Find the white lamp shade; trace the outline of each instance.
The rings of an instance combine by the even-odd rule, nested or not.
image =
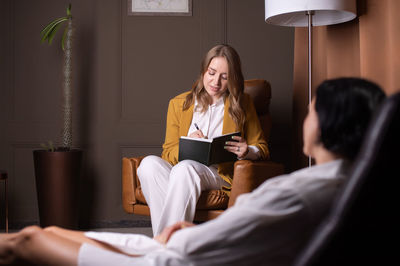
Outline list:
[[[312,18],[313,26],[318,26],[336,24],[348,21],[354,19],[356,16],[356,0],[265,0],[265,20],[267,23],[284,26],[307,27],[308,25],[308,18],[306,14],[307,11],[314,11],[314,14]]]

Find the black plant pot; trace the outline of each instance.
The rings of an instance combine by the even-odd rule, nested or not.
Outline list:
[[[81,168],[82,154],[81,150],[74,149],[67,151],[56,151],[52,152],[43,150],[37,150],[33,151],[38,203],[39,210],[40,226],[43,227],[54,225],[66,228],[74,229],[78,229],[78,207],[79,183]]]

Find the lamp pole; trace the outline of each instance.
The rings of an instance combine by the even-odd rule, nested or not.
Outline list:
[[[278,0],[265,0],[265,21],[270,24],[294,27],[308,27],[308,105],[311,105],[312,95],[312,30],[313,26],[323,26],[341,23],[352,20],[356,17],[356,0],[290,0],[286,1]],[[308,156],[309,165],[310,167],[312,161],[310,156]]]
[[[308,17],[308,108],[310,108],[312,96],[312,18],[314,14],[314,11],[307,11],[306,13]],[[311,157],[309,154],[308,159],[308,164],[310,168],[311,166]]]

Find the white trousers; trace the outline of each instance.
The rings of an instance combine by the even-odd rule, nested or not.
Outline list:
[[[152,228],[154,236],[160,234],[165,227],[183,220],[192,222],[194,218],[197,202],[202,190],[220,189],[226,183],[219,175],[216,167],[211,166],[209,167],[195,161],[189,160],[184,160],[173,166],[166,161],[159,157],[151,155],[144,158],[140,164],[137,172],[141,185],[144,196],[150,209]]]

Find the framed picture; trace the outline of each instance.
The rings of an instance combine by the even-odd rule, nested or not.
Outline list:
[[[141,16],[192,16],[192,0],[128,0],[128,15]]]

